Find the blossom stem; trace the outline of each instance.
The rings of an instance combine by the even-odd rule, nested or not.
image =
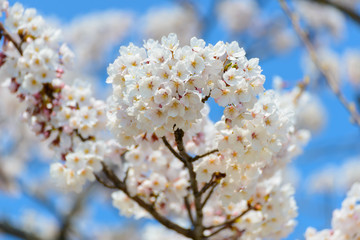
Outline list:
[[[173,230],[182,235],[191,238],[193,238],[193,234],[191,230],[189,229],[184,228],[177,224],[171,221],[157,212],[157,211],[153,205],[145,202],[143,199],[136,195],[132,196],[128,190],[125,182],[119,179],[115,173],[103,162],[102,163],[103,167],[103,171],[109,180],[113,183],[115,187],[125,193],[128,197],[134,201],[141,207],[146,211],[155,219],[164,226],[169,229]],[[103,181],[99,182],[102,183]]]
[[[23,53],[23,52],[21,48],[20,44],[18,44],[15,40],[9,33],[5,28],[3,24],[3,23],[0,22],[0,36],[4,36],[8,41],[12,42],[20,54],[21,56]]]
[[[201,155],[198,155],[192,158],[192,162],[193,162],[197,160],[212,154],[218,152],[219,150],[217,149],[215,149],[213,150]]]
[[[312,1],[320,4],[332,6],[333,7],[345,14],[358,24],[360,24],[360,15],[358,14],[350,8],[340,3],[334,1],[324,0],[312,0]]]
[[[300,27],[299,20],[290,9],[286,1],[287,0],[278,0],[284,12],[290,20],[292,24],[294,29],[298,35],[305,46],[313,62],[320,72],[325,78],[328,85],[332,91],[338,99],[350,114],[354,123],[360,126],[360,116],[356,109],[356,105],[353,103],[348,101],[345,97],[334,79],[334,77],[326,68],[319,59],[316,53],[315,48],[309,39],[307,33]]]

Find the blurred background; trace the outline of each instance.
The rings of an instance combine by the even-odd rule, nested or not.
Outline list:
[[[248,58],[257,57],[266,77],[265,88],[291,88],[298,85],[305,77],[309,77],[308,93],[301,101],[297,124],[312,131],[312,138],[301,156],[295,159],[287,171],[288,179],[296,188],[295,196],[299,209],[298,224],[294,232],[286,239],[302,239],[308,225],[320,229],[331,227],[332,210],[340,207],[342,201],[353,182],[360,181],[360,141],[359,128],[352,124],[350,115],[329,88],[324,78],[314,65],[287,17],[276,0],[168,0],[148,1],[144,0],[122,1],[115,0],[99,1],[74,1],[22,0],[24,7],[33,7],[51,23],[62,30],[64,42],[68,42],[76,55],[73,77],[81,77],[93,83],[98,98],[106,99],[112,88],[105,84],[107,66],[117,57],[119,47],[131,43],[141,45],[144,39],[152,38],[158,39],[171,32],[176,32],[182,45],[188,44],[190,38],[195,36],[209,43],[238,41],[247,53]],[[0,233],[0,239],[157,239],[148,225],[155,222],[123,218],[111,204],[108,191],[92,184],[81,195],[65,193],[55,188],[49,177],[49,162],[53,154],[21,123],[20,114],[23,108],[14,97],[0,87]],[[344,95],[360,110],[360,17],[359,0],[294,0],[289,2],[290,7],[297,15],[323,66],[333,77],[334,84],[339,87]],[[219,121],[223,110],[210,101],[212,120]]]

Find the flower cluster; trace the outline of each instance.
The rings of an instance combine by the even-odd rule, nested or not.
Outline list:
[[[65,160],[65,164],[61,163],[54,164],[51,168],[52,175],[56,178],[58,184],[71,189],[80,191],[86,180],[94,180],[93,171],[101,170],[100,161],[104,159],[104,142],[95,140],[105,125],[106,116],[105,111],[105,102],[94,99],[89,86],[79,80],[71,85],[66,85],[62,80],[63,73],[72,65],[74,55],[66,45],[59,46],[59,31],[46,24],[42,17],[37,15],[35,9],[24,9],[21,4],[17,4],[5,10],[7,14],[4,25],[17,34],[12,41],[5,42],[2,53],[4,62],[1,68],[1,74],[5,80],[5,85],[22,100],[26,103],[26,110],[23,114],[23,118],[27,120],[32,130],[38,135],[47,140],[51,147],[61,159]]]
[[[167,37],[163,37],[161,43],[151,40],[147,41],[142,49],[131,44],[127,47],[121,47],[120,55],[108,69],[109,77],[107,81],[113,85],[113,108],[110,112],[109,117],[111,127],[118,137],[121,144],[130,146],[135,143],[136,136],[145,133],[149,136],[153,134],[160,137],[179,128],[186,131],[202,117],[201,111],[204,107],[204,102],[212,96],[219,105],[224,106],[236,104],[237,110],[242,111],[252,106],[256,100],[256,95],[263,90],[264,77],[258,64],[258,59],[247,60],[244,50],[235,42],[228,44],[220,42],[215,45],[206,46],[204,41],[193,37],[189,46],[179,47],[179,42],[176,35],[171,34]]]
[[[359,205],[360,197],[360,183],[356,182],[351,189],[347,194],[347,198],[343,201],[341,209],[338,209],[333,212],[332,227],[334,229],[326,229],[318,232],[313,228],[308,228],[305,234],[305,238],[308,240],[318,240],[327,239],[331,240],[346,239],[358,239],[360,236],[360,231],[359,227],[360,223],[360,203]]]

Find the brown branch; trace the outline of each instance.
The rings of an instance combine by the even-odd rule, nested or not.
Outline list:
[[[40,240],[43,239],[33,233],[26,231],[22,229],[18,228],[3,220],[0,220],[0,233],[5,233],[22,239],[31,240]]]
[[[205,157],[212,154],[218,152],[219,150],[217,149],[215,149],[213,150],[201,155],[197,155],[194,157],[193,157],[191,161],[193,162],[197,160]]]
[[[95,177],[97,181],[103,185],[104,186],[111,189],[117,189],[117,187],[115,186],[110,185],[101,179],[100,176],[99,176],[96,174],[94,174]]]
[[[172,154],[182,162],[184,163],[184,160],[183,159],[170,144],[167,140],[165,136],[163,136],[162,139],[165,145],[172,153]]]
[[[192,224],[196,224],[195,223],[194,219],[192,215],[190,203],[189,204],[188,196],[185,196],[184,199],[184,203],[186,207],[188,214],[190,220]]]
[[[247,213],[252,210],[257,210],[253,207],[252,207],[250,203],[248,203],[248,208],[240,214],[237,216],[221,224],[208,227],[204,228],[207,229],[209,229],[220,228],[218,229],[207,236],[205,237],[211,237],[215,235],[223,230],[227,228],[230,228],[236,221],[242,217]]]
[[[349,17],[355,22],[358,24],[360,24],[360,15],[352,9],[342,4],[335,1],[323,0],[312,0],[310,1],[325,5],[331,6],[335,8]]]
[[[22,56],[23,52],[19,43],[18,44],[15,40],[5,28],[3,24],[3,23],[0,22],[0,34],[5,37],[8,41],[12,42],[15,47]]]
[[[304,44],[313,62],[320,72],[325,78],[328,85],[332,91],[338,99],[350,114],[355,124],[360,125],[360,116],[356,109],[355,104],[348,101],[338,87],[335,80],[333,75],[327,71],[326,67],[322,64],[317,55],[315,49],[313,45],[310,41],[307,35],[300,25],[297,17],[293,14],[285,0],[279,0],[281,6],[286,15],[288,16],[296,32]]]
[[[193,234],[191,230],[190,229],[186,229],[175,223],[171,221],[157,212],[157,211],[153,205],[146,202],[143,199],[136,195],[134,196],[131,195],[128,190],[125,182],[120,180],[112,170],[108,168],[108,167],[103,161],[102,163],[103,167],[103,171],[107,177],[114,185],[118,189],[125,193],[128,197],[134,201],[141,207],[146,211],[155,219],[161,224],[167,228],[173,230],[182,235],[187,237],[192,238]]]
[[[81,211],[84,201],[91,191],[91,190],[94,185],[90,185],[78,195],[69,213],[63,218],[62,223],[62,227],[59,232],[58,235],[57,240],[63,240],[67,239],[68,236],[67,235],[71,227],[72,222],[75,216]]]
[[[194,225],[193,224],[194,230],[194,238],[192,239],[203,239],[203,233],[204,227],[202,221],[203,223],[203,216],[201,199],[201,195],[199,194],[198,183],[196,177],[196,173],[194,169],[192,161],[192,157],[187,154],[183,141],[184,133],[182,129],[178,129],[174,131],[175,137],[175,141],[180,155],[184,161],[184,165],[188,170],[190,181],[190,186],[193,193],[195,206],[196,215],[196,219]]]

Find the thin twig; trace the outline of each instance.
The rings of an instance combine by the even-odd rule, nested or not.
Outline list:
[[[91,191],[91,190],[94,185],[90,185],[78,195],[70,211],[64,218],[62,222],[62,227],[58,234],[57,240],[63,240],[67,239],[67,235],[71,227],[72,222],[75,216],[81,211],[84,201]]]
[[[103,162],[102,163],[103,167],[103,171],[107,177],[114,185],[118,189],[125,193],[128,197],[134,201],[141,207],[146,211],[155,219],[160,223],[169,229],[173,230],[180,234],[190,238],[192,238],[193,234],[191,230],[190,229],[186,229],[175,223],[163,216],[157,211],[153,205],[146,202],[143,199],[136,195],[132,196],[128,190],[125,182],[121,181],[111,169]]]
[[[325,5],[331,6],[335,8],[345,14],[358,24],[360,24],[360,15],[352,9],[340,3],[335,1],[323,0],[312,0],[310,1]]]
[[[288,16],[296,32],[304,44],[313,62],[316,66],[320,72],[325,78],[327,83],[332,91],[347,110],[350,114],[355,124],[360,125],[360,118],[359,114],[356,110],[355,104],[348,101],[344,96],[337,85],[333,75],[329,72],[327,70],[323,65],[316,54],[315,49],[313,45],[310,41],[307,35],[300,25],[297,17],[293,14],[285,0],[279,0],[281,6],[286,15]]]
[[[192,215],[190,203],[189,204],[188,196],[185,196],[184,199],[184,203],[186,207],[188,214],[190,220],[192,224],[196,224],[195,223],[194,219]]]
[[[41,238],[33,233],[31,232],[26,231],[22,229],[18,228],[3,220],[0,220],[0,233],[4,233],[17,237],[21,239],[32,240],[41,240]]]
[[[201,206],[201,208],[204,208],[206,205],[208,201],[212,195],[215,189],[218,184],[217,182],[216,184],[212,185],[210,190],[206,197],[205,198]]]
[[[182,158],[170,144],[167,140],[165,136],[163,136],[162,139],[165,145],[172,153],[172,154],[182,162],[184,162],[183,158]]]
[[[16,40],[15,42],[15,40],[5,28],[3,24],[3,23],[0,22],[0,34],[4,36],[7,40],[13,43],[13,44],[21,55],[23,54],[23,52],[19,43],[18,44]]]
[[[192,161],[192,157],[187,154],[184,144],[183,139],[184,135],[184,131],[181,129],[177,129],[174,133],[175,137],[175,141],[177,145],[178,150],[184,162],[185,167],[188,169],[190,184],[191,189],[194,197],[196,216],[195,224],[193,224],[194,230],[193,229],[194,233],[193,239],[198,240],[203,239],[203,232],[204,228],[203,223],[203,214],[201,200],[201,196],[199,193],[198,184],[196,176],[196,172],[194,171],[194,167]]]
[[[236,221],[242,217],[247,213],[252,210],[256,210],[249,204],[248,203],[248,208],[240,214],[237,216],[221,224],[208,227],[205,228],[208,229],[220,228],[218,229],[207,236],[205,237],[211,237],[215,235],[223,230],[232,226]]]
[[[192,158],[192,162],[196,161],[197,160],[205,157],[212,154],[218,152],[219,150],[217,149],[215,149],[213,150],[201,155],[196,155],[196,156]]]

